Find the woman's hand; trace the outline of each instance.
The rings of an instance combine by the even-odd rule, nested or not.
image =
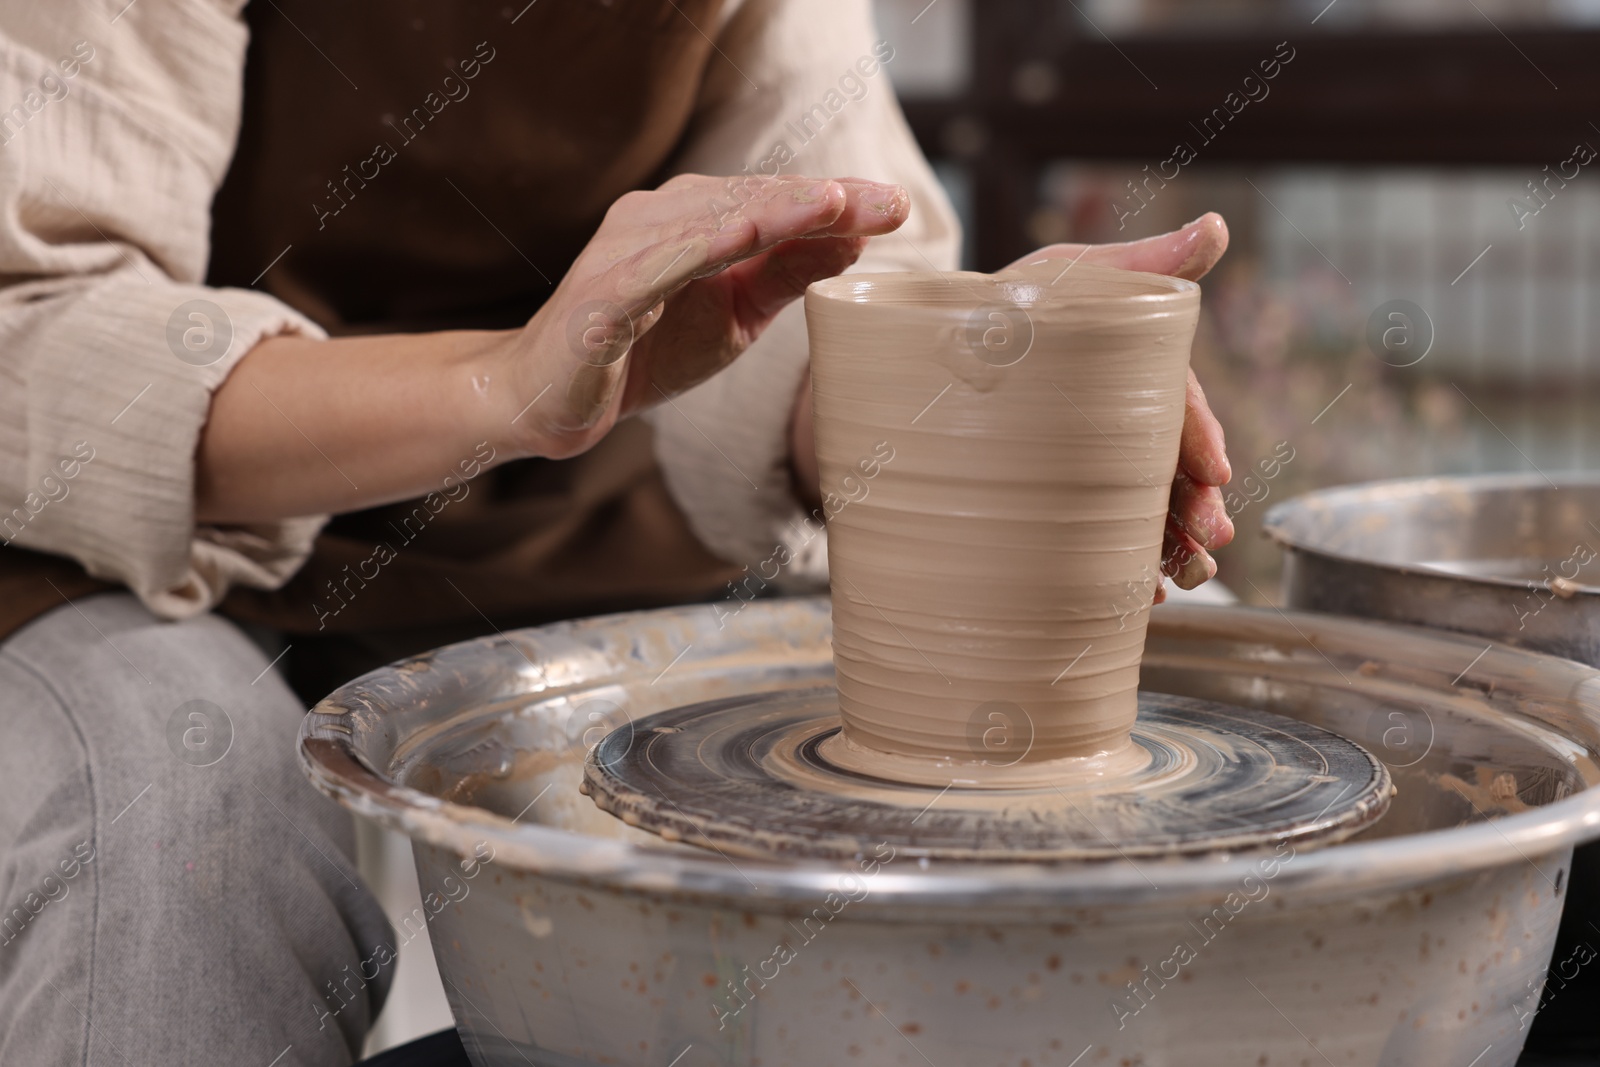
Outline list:
[[[289,335],[263,339],[235,366],[215,392],[196,455],[195,518],[213,524],[250,523],[363,508],[447,488],[467,472],[523,456],[569,457],[595,444],[618,419],[691,387],[731,362],[809,282],[839,273],[856,260],[868,237],[897,229],[908,217],[909,199],[901,187],[853,179],[679,177],[656,190],[621,197],[542,309],[522,329],[354,336],[323,340]]]
[[[511,447],[521,454],[566,457],[592,447],[617,420],[695,386],[728,364],[758,337],[778,312],[812,282],[838,274],[857,260],[869,237],[896,230],[906,219],[910,203],[902,187],[855,179],[689,176],[676,177],[655,191],[630,193],[619,199],[545,305],[500,353],[520,401],[529,404]]]
[[[1193,370],[1189,372],[1185,420],[1164,541],[1161,572],[1186,590],[1194,588],[1215,574],[1216,564],[1206,550],[1222,547],[1231,541],[1235,532],[1219,489],[1232,478],[1222,428],[1210,410]],[[1048,246],[1017,261],[1013,267],[1053,260],[1078,261],[1197,280],[1212,268],[1226,249],[1229,235],[1224,220],[1217,213],[1207,213],[1175,232],[1128,243],[1100,245],[1060,244]],[[1158,603],[1165,598],[1165,586],[1158,585],[1154,599]]]

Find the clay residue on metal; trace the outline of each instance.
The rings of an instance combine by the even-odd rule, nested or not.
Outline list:
[[[817,442],[823,489],[847,494],[860,460],[886,441],[896,456],[865,493],[832,516],[829,540],[839,697],[847,738],[864,749],[963,764],[966,778],[1038,761],[1099,757],[1125,749],[1136,713],[1139,666],[1183,420],[1189,348],[1198,315],[1199,290],[1192,282],[1081,264],[1062,273],[1060,262],[1000,274],[857,274],[814,284],[807,293]],[[994,758],[992,726],[1009,732],[1003,759]]]

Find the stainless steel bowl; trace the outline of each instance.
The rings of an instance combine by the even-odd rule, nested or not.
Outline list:
[[[1600,666],[1600,476],[1534,473],[1398,480],[1334,488],[1292,499],[1268,511],[1265,532],[1285,548],[1283,591],[1289,607],[1408,623],[1461,632]],[[1547,988],[1565,993],[1540,1019],[1548,1034],[1585,1035],[1592,1043],[1595,1025],[1588,1007],[1600,992],[1600,974],[1570,964],[1586,954],[1600,921],[1600,844],[1578,848],[1571,867],[1569,897]]]
[[[1284,595],[1288,606],[1471,633],[1600,666],[1600,475],[1495,474],[1479,476],[1398,480],[1333,488],[1294,498],[1270,509],[1264,531],[1285,548]]]
[[[625,615],[521,631],[444,648],[354,680],[315,707],[301,731],[302,763],[315,785],[353,810],[412,836],[428,914],[424,918],[466,1046],[476,1064],[827,1067],[855,1062],[945,1067],[1300,1064],[1508,1067],[1515,1061],[1554,940],[1573,843],[1600,833],[1600,672],[1575,663],[1461,637],[1325,616],[1236,608],[1166,606],[1155,611],[1143,674],[1146,689],[1258,707],[1313,722],[1355,739],[1388,763],[1399,791],[1388,816],[1349,842],[1317,851],[1246,853],[1138,863],[924,864],[876,851],[849,862],[759,863],[660,841],[599,812],[577,789],[585,753],[605,733],[655,711],[723,695],[815,685],[831,677],[828,602],[814,599],[750,603],[731,619],[707,606]]]

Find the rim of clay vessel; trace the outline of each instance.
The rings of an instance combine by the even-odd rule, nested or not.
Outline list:
[[[1499,490],[1555,491],[1600,488],[1600,474],[1585,472],[1559,472],[1549,476],[1542,473],[1493,473],[1477,475],[1412,477],[1351,484],[1304,493],[1272,506],[1264,516],[1262,530],[1267,537],[1284,547],[1373,570],[1415,577],[1434,578],[1458,584],[1489,586],[1521,591],[1529,589],[1529,580],[1486,573],[1469,574],[1432,568],[1421,561],[1393,561],[1330,547],[1326,540],[1299,528],[1317,513],[1357,502],[1377,512],[1385,506],[1430,495],[1458,494],[1467,495]],[[1600,585],[1573,582],[1573,593],[1586,597],[1600,594]]]
[[[1144,304],[1181,303],[1198,298],[1199,286],[1195,282],[1163,275],[1088,264],[1069,266],[1070,260],[1051,260],[989,274],[962,271],[858,273],[842,275],[812,283],[807,294],[838,302],[916,308],[936,313],[969,309],[974,299],[1044,308],[1129,302]],[[1115,285],[1118,291],[1104,292],[1106,284]]]
[[[599,665],[598,637],[626,643],[624,662],[605,661],[612,684],[647,684],[677,651],[671,642],[641,636],[670,625],[676,635],[721,632],[715,604],[602,617],[488,636],[443,648],[376,670],[343,686],[313,708],[301,726],[298,758],[314,785],[349,809],[411,837],[468,856],[485,840],[493,846],[496,863],[541,877],[619,891],[726,900],[746,909],[776,908],[825,896],[848,865],[818,861],[737,860],[689,846],[642,844],[514,819],[397,784],[366,766],[355,744],[356,732],[396,731],[399,708],[423,709],[431,732],[459,710],[463,685],[506,689],[493,706],[508,711],[561,692],[529,659],[570,644],[575,670]],[[1501,684],[1523,687],[1544,706],[1581,719],[1589,736],[1572,742],[1591,752],[1600,749],[1600,669],[1496,643],[1486,656],[1481,637],[1313,613],[1230,606],[1162,605],[1153,612],[1150,635],[1193,641],[1196,655],[1216,642],[1247,641],[1304,654],[1303,670],[1316,672],[1319,655],[1362,657],[1375,649],[1404,648],[1405,672],[1449,676],[1477,655],[1463,686],[1438,690],[1437,702],[1479,697]],[[1223,896],[1258,868],[1260,852],[1146,862],[935,864],[923,870],[914,858],[875,874],[871,895],[857,906],[881,919],[912,916],[911,907],[963,910],[978,905],[1001,913],[1068,907],[1182,907]],[[1404,887],[1514,864],[1600,836],[1600,785],[1534,809],[1473,824],[1304,851],[1278,873],[1273,885],[1294,891],[1296,901],[1355,900],[1364,891]],[[816,597],[749,603],[729,627],[775,639],[826,627],[830,602]],[[1395,678],[1362,678],[1358,684],[1395,684]],[[552,762],[579,761],[582,756],[563,754]],[[829,654],[824,640],[817,663]]]

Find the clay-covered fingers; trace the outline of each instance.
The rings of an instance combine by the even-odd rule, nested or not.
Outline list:
[[[819,237],[868,237],[886,233],[902,225],[909,213],[909,199],[901,186],[856,179],[839,180],[796,177],[774,178],[681,176],[653,193],[637,194],[626,209],[608,213],[607,225],[648,227],[654,237],[619,266],[618,303],[628,309],[647,307],[691,280],[708,276],[790,240]]]
[[[1232,541],[1235,532],[1221,493],[1216,487],[1200,484],[1180,470],[1174,479],[1169,512],[1166,518],[1160,572],[1183,589],[1193,589],[1215,575],[1217,566],[1209,551],[1222,547]],[[1153,603],[1160,603],[1166,599],[1165,588],[1159,585]]]
[[[1212,412],[1193,369],[1188,372],[1185,406],[1185,415],[1180,444],[1179,469],[1201,485],[1223,486],[1231,479],[1231,465],[1227,457],[1224,430]]]
[[[904,223],[909,214],[909,197],[901,186],[858,179],[823,180],[797,179],[767,179],[755,186],[757,191],[731,215],[719,218],[717,234],[711,245],[702,275],[762,253],[783,242],[806,238],[864,238],[889,233]]]
[[[1169,519],[1176,524],[1203,548],[1210,550],[1221,548],[1232,541],[1235,530],[1219,488],[1200,484],[1180,470],[1174,479],[1170,501]]]
[[[1196,280],[1205,275],[1223,255],[1228,245],[1228,228],[1221,215],[1210,211],[1176,231],[1130,242],[1093,245],[1063,243],[1045,247],[1017,261],[1012,267],[1026,266],[1050,260],[1071,260]]]
[[[1180,588],[1193,589],[1216,574],[1216,564],[1207,551],[1169,515],[1166,524],[1161,567],[1161,574],[1173,580]]]
[[[1188,376],[1185,417],[1180,446],[1179,465],[1173,483],[1163,549],[1162,572],[1182,588],[1193,589],[1216,574],[1216,565],[1207,550],[1221,548],[1232,541],[1235,531],[1219,487],[1231,478],[1222,428],[1210,410],[1192,369]]]
[[[892,232],[908,220],[910,209],[909,193],[899,185],[877,182],[866,179],[846,178],[837,180],[846,192],[845,209],[826,231],[827,236],[846,237],[870,237]]]

